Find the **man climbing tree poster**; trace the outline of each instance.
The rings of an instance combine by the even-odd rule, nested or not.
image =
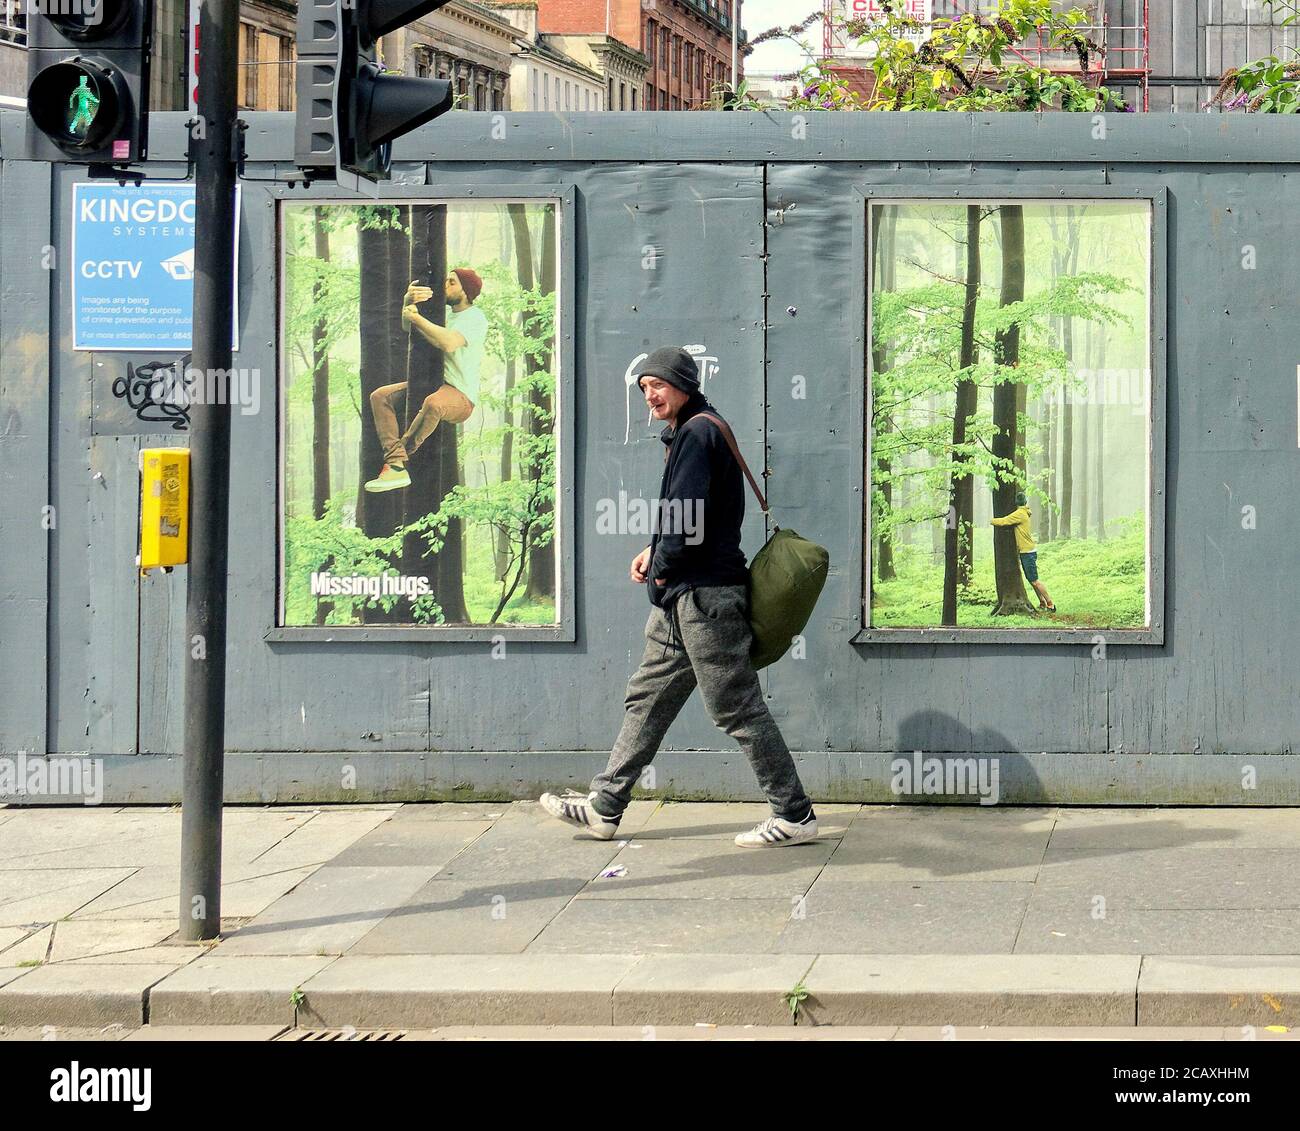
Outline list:
[[[558,564],[555,530],[558,208],[554,202],[457,202],[287,205],[282,210],[282,465],[281,624],[288,627],[387,625],[555,625]]]

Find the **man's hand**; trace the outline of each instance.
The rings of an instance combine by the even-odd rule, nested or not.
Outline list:
[[[646,571],[649,567],[651,548],[647,547],[633,559],[630,569],[631,580],[638,584],[643,584],[647,581]]]
[[[433,290],[429,287],[420,285],[414,279],[409,285],[403,300],[403,306],[429,301],[433,295]]]
[[[413,318],[419,317],[419,313],[417,307],[413,304],[408,304],[403,307],[401,314],[403,328],[409,330],[412,324]]]

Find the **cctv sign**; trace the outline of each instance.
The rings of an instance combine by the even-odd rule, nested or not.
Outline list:
[[[195,237],[195,185],[158,183],[135,186],[84,183],[74,185],[72,237],[72,298],[74,350],[166,351],[185,353],[192,349],[193,285]],[[236,292],[231,298],[237,316],[239,195],[237,190],[234,240]],[[233,346],[238,349],[238,324],[236,316]]]

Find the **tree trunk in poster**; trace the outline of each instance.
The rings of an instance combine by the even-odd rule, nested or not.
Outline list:
[[[533,548],[530,552],[529,561],[527,596],[530,600],[555,600],[555,563],[556,542],[554,537],[547,545]],[[543,294],[553,294],[556,284],[556,216],[554,207],[548,206],[544,212],[540,271],[538,289]],[[534,390],[530,394],[530,403],[545,410],[548,416],[553,412],[553,399]],[[542,423],[533,416],[530,420],[530,432],[536,436],[551,430],[552,424]],[[540,478],[542,470],[539,464],[534,464],[522,471],[526,477],[534,480]],[[542,369],[554,373],[554,353],[548,352],[543,356]],[[540,514],[550,514],[554,508],[554,499],[543,499],[539,508]]]
[[[445,423],[439,424],[407,461],[412,484],[401,492],[405,506],[404,522],[410,523],[437,512],[459,478],[456,425]],[[422,535],[408,535],[403,544],[400,564],[404,575],[427,576],[446,623],[464,623],[469,619],[464,599],[461,521],[457,518],[449,520],[441,550],[432,553]],[[445,205],[418,205],[411,208],[411,239],[405,286],[415,279],[432,288],[434,297],[420,306],[419,314],[439,326],[446,325],[445,281],[448,273]],[[414,329],[408,335],[408,420],[418,413],[426,398],[444,384],[445,354]]]
[[[942,625],[957,625],[957,585],[969,582],[971,561],[970,548],[970,519],[963,520],[963,511],[973,512],[973,481],[963,467],[967,460],[961,448],[966,442],[967,424],[976,407],[977,388],[973,381],[964,379],[957,381],[952,438],[954,469],[951,476],[949,513],[945,526]],[[978,349],[975,339],[975,317],[981,277],[980,236],[980,206],[968,206],[967,213],[965,290],[959,365],[964,371],[978,362]]]
[[[390,282],[390,236],[386,227],[372,226],[379,217],[386,226],[394,210],[386,207],[361,208],[357,231],[360,276],[359,299],[359,370],[362,425],[360,442],[356,513],[357,526],[370,538],[390,536],[396,527],[397,500],[393,499],[394,492],[371,494],[364,491],[364,483],[379,473],[383,463],[383,454],[374,423],[369,397],[376,389],[400,379],[398,367],[394,364],[392,322],[396,321],[400,330],[400,293],[393,299]]]
[[[312,436],[313,470],[313,514],[318,521],[324,517],[330,493],[330,422],[329,399],[329,359],[325,344],[327,333],[323,309],[326,297],[320,281],[313,288],[313,305],[319,316],[313,327]],[[324,224],[324,208],[314,209],[314,251],[317,264],[328,264],[330,258],[328,233]],[[317,599],[315,617],[317,625],[325,624],[333,603]]]
[[[513,234],[513,242],[518,283],[525,292],[535,288],[532,243],[525,205],[521,203],[511,203],[506,206]],[[508,396],[515,384],[517,361],[512,357],[507,364],[506,375],[505,434],[502,441],[501,472],[503,482],[513,479],[513,406]],[[500,531],[498,538],[497,561],[497,577],[499,581],[506,577],[510,556],[510,541],[506,531]],[[536,371],[537,363],[529,358],[525,363],[525,375]]]
[[[995,574],[997,595],[996,615],[1032,614],[1033,610],[1026,598],[1014,532],[1011,527],[994,527]],[[1023,206],[1003,204],[999,209],[1002,243],[1001,305],[1006,306],[1023,301],[1025,288],[1025,258]],[[1017,429],[1016,412],[1020,383],[1003,379],[995,386],[993,398],[994,435],[992,449],[994,457],[1015,466]],[[1019,364],[1020,330],[1018,323],[998,332],[995,338],[995,361],[1001,366],[1015,369]],[[999,466],[993,505],[995,517],[1003,517],[1016,509],[1017,485],[1011,473]]]
[[[874,251],[876,258],[876,291],[891,292],[895,285],[895,243],[897,219],[897,206],[883,206],[880,215],[880,228]],[[883,532],[877,539],[876,552],[876,576],[882,581],[894,579],[896,575],[892,551],[892,535]],[[882,477],[880,488],[884,511],[889,512],[893,506],[893,487],[888,477],[892,470],[891,460],[886,459],[875,461]],[[887,343],[877,343],[872,333],[872,373],[883,373],[889,365]],[[883,434],[890,431],[888,421],[881,421],[878,431]],[[868,493],[870,498],[872,484],[868,484]]]

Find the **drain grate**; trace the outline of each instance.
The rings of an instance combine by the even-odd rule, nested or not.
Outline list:
[[[348,1027],[340,1029],[292,1029],[278,1038],[282,1041],[338,1042],[343,1041],[386,1042],[399,1041],[405,1038],[406,1030],[359,1030]]]

